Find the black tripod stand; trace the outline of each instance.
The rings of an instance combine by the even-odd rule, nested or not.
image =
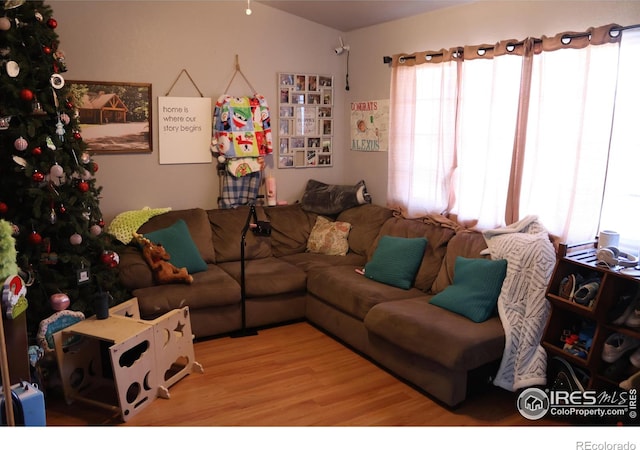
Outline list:
[[[247,329],[246,324],[246,286],[245,263],[245,258],[246,236],[249,229],[257,236],[270,236],[271,232],[271,227],[269,222],[265,221],[259,221],[254,203],[250,204],[249,213],[241,234],[240,252],[241,260],[241,273],[240,277],[241,291],[241,329],[235,332],[231,333],[231,337],[235,337],[253,336],[258,334],[255,329]]]

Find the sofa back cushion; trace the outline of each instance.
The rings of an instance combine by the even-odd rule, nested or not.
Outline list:
[[[487,248],[486,241],[480,232],[465,230],[457,233],[449,242],[447,246],[447,251],[438,274],[431,287],[429,293],[434,294],[438,294],[453,283],[456,258],[460,256],[467,258],[485,258],[490,259],[490,256],[481,255],[481,251]]]
[[[242,231],[247,221],[250,211],[248,206],[243,206],[233,209],[212,209],[207,211],[214,244],[216,263],[235,261],[241,260],[241,243]],[[264,258],[272,256],[270,237],[256,236],[250,231],[246,232],[245,259],[249,260],[254,259]],[[258,220],[266,220],[264,211],[261,206],[256,209]]]
[[[343,211],[338,215],[336,220],[352,224],[348,239],[350,251],[362,256],[372,256],[367,253],[371,249],[371,244],[377,237],[383,224],[393,216],[393,211],[388,208],[382,206],[371,204],[365,204],[360,206],[354,207]]]
[[[386,235],[410,238],[423,237],[427,239],[427,244],[421,264],[415,279],[414,287],[426,291],[431,287],[439,271],[450,239],[454,236],[455,232],[452,226],[448,220],[439,216],[430,216],[418,219],[409,219],[397,216],[388,219],[381,228],[378,236],[367,253],[372,256],[382,235]]]
[[[408,238],[385,235],[380,237],[376,250],[371,258],[364,268],[365,277],[387,284],[407,290],[413,287],[415,278],[423,257],[425,249],[427,245],[427,241],[424,237]]]
[[[305,252],[309,236],[318,215],[314,213],[304,211],[300,203],[295,204],[271,207],[265,208],[264,211],[270,222],[272,230],[271,237],[271,249],[273,256],[278,257],[301,253]]]
[[[138,233],[145,234],[153,232],[161,229],[165,229],[175,224],[178,220],[182,219],[186,223],[189,233],[203,260],[207,263],[215,263],[216,259],[211,230],[206,211],[200,208],[192,208],[194,209],[174,210],[155,216],[150,219],[138,229]]]

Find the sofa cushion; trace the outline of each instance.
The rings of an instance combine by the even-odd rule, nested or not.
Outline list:
[[[299,203],[294,204],[264,208],[265,213],[271,224],[272,231],[271,236],[271,243],[273,256],[277,257],[305,252],[308,238],[316,220],[317,214],[304,211]]]
[[[438,217],[427,217],[419,219],[409,219],[397,216],[386,221],[380,230],[379,236],[373,244],[371,249],[368,254],[373,255],[375,249],[380,236],[386,235],[413,238],[418,237],[423,237],[427,239],[428,243],[424,253],[423,259],[415,279],[414,286],[426,292],[430,288],[438,273],[447,249],[447,243],[454,236],[455,232],[453,228],[449,226],[450,220]]]
[[[245,266],[246,296],[251,298],[270,296],[294,292],[304,292],[306,288],[307,278],[304,271],[286,262],[273,257],[259,259],[247,260]],[[240,284],[241,278],[241,263],[238,261],[231,262],[219,263],[218,266],[226,272]]]
[[[464,317],[428,303],[429,296],[424,297],[381,303],[371,308],[364,321],[364,325],[368,331],[405,350],[438,363],[447,368],[455,370],[470,370],[500,359],[504,351],[505,339],[503,327],[498,317],[493,317],[483,323],[475,323]]]
[[[280,259],[296,266],[306,272],[313,270],[334,266],[353,266],[362,267],[366,262],[365,257],[349,251],[345,256],[328,255],[304,252],[280,257]]]
[[[137,297],[141,314],[144,318],[155,317],[182,306],[189,306],[192,310],[238,304],[240,300],[240,285],[227,273],[214,264],[209,264],[207,270],[193,275],[194,279],[193,283],[189,285],[183,284],[175,284],[159,285],[132,291],[133,296]]]
[[[191,274],[207,270],[207,264],[202,258],[190,234],[187,226],[184,220],[180,219],[168,227],[144,234],[145,237],[155,244],[161,244],[170,256],[169,262],[179,268],[185,268]]]
[[[430,303],[462,315],[476,322],[482,322],[493,316],[496,311],[497,302],[506,273],[507,261],[503,259],[498,260],[480,259],[471,259],[458,256],[456,259],[453,283],[443,291],[437,294],[431,299]]]
[[[344,265],[342,266],[333,266],[309,271],[307,275],[307,292],[341,311],[358,319],[362,320],[374,305],[384,302],[391,302],[402,299],[411,298],[425,294],[419,290],[414,288],[407,290],[380,283],[355,272],[358,267]]]
[[[351,229],[348,239],[350,251],[359,255],[370,256],[368,252],[379,233],[382,226],[386,221],[392,217],[393,213],[391,209],[378,205],[370,204],[366,204],[342,211],[335,220],[351,223]]]
[[[370,261],[366,264],[364,269],[366,277],[379,282],[405,289],[411,288],[423,257],[427,241],[424,237],[412,238],[407,238],[385,235],[380,238],[378,245]]]
[[[129,244],[132,240],[136,231],[151,218],[158,215],[163,214],[171,210],[171,207],[161,208],[155,208],[145,207],[139,210],[126,211],[118,214],[111,222],[107,228],[109,233],[114,235],[119,241],[125,244]]]
[[[309,236],[307,243],[306,251],[312,253],[317,253],[330,255],[345,256],[349,249],[348,236],[351,228],[351,224],[347,222],[337,221],[332,221],[323,216],[318,216]]]
[[[200,208],[170,211],[160,215],[154,216],[136,231],[141,234],[146,234],[159,229],[165,228],[173,224],[180,219],[184,220],[188,228],[192,239],[205,262],[211,264],[216,262],[215,257],[215,252],[213,247],[212,234],[206,211]]]
[[[360,181],[353,186],[345,185],[337,185],[327,184],[316,180],[310,179],[307,183],[301,200],[302,208],[306,211],[324,215],[335,215],[346,209],[371,202],[371,198],[367,191],[364,180]]]
[[[212,233],[217,263],[240,260],[242,231],[245,225],[250,212],[249,207],[245,206],[232,209],[213,209],[207,211]],[[256,236],[249,230],[246,235],[245,244],[245,259],[265,258],[271,256],[271,245],[270,237]],[[257,211],[258,220],[264,220],[264,210],[258,206]]]
[[[433,283],[429,293],[436,294],[442,291],[453,282],[455,264],[457,256],[462,256],[468,258],[483,258],[490,259],[490,256],[482,256],[480,252],[488,247],[483,236],[480,232],[470,231],[465,230],[457,233],[449,242],[447,246],[447,251],[437,276]]]

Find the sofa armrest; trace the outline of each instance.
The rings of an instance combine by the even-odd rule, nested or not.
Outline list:
[[[151,270],[145,260],[143,259],[141,251],[136,247],[129,245],[120,250],[119,254],[120,260],[118,267],[120,280],[124,287],[131,290],[149,287],[154,285],[153,275]]]

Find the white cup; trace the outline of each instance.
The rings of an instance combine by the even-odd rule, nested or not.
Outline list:
[[[620,236],[617,232],[609,230],[604,230],[600,232],[598,242],[598,248],[611,247],[618,248],[619,244]]]

